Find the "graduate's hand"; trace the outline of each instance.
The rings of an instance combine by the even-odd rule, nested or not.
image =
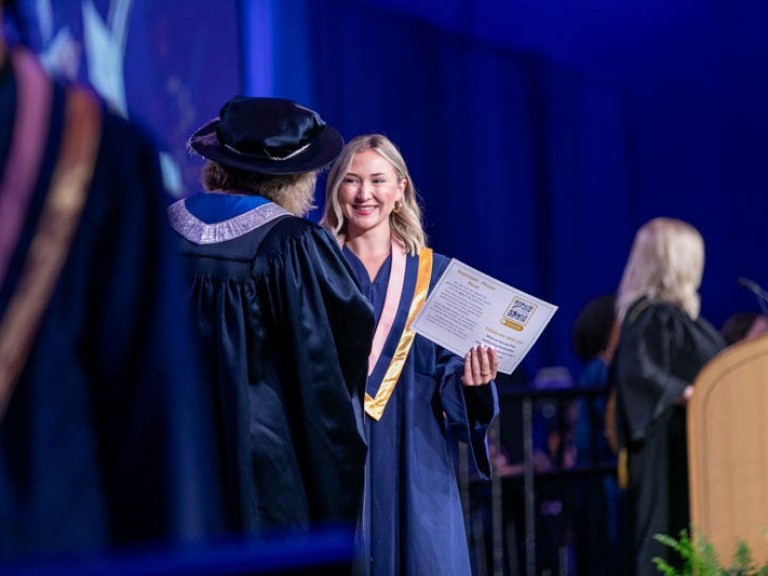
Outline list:
[[[461,378],[463,386],[479,386],[486,385],[496,377],[499,364],[498,356],[495,348],[487,346],[481,343],[471,348],[465,357],[464,372]]]

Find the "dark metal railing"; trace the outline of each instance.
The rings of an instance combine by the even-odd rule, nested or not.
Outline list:
[[[537,566],[536,512],[537,491],[551,484],[559,485],[566,493],[577,480],[615,476],[616,462],[603,437],[604,408],[608,393],[605,387],[556,386],[544,388],[499,386],[501,416],[489,435],[489,451],[495,458],[494,475],[490,483],[490,503],[491,555],[484,548],[488,540],[485,525],[472,518],[472,491],[480,482],[469,469],[465,450],[460,451],[460,472],[462,493],[468,530],[474,537],[476,572],[478,576],[535,575]],[[518,564],[516,542],[508,543],[516,536],[504,535],[505,527],[515,524],[504,517],[509,511],[505,497],[513,486],[518,490],[522,484],[524,527],[523,541],[524,572]],[[575,447],[583,452],[574,455],[572,449],[577,426],[587,427],[588,443]],[[503,462],[501,456],[516,437],[520,440],[512,449],[511,462]],[[567,576],[569,563],[563,557],[558,563],[558,576]],[[548,453],[547,465],[541,467],[542,453],[553,447],[547,444],[553,441],[555,447]],[[537,437],[537,428],[546,430],[549,434]],[[573,416],[574,406],[581,408],[575,421]],[[566,554],[561,547],[560,554]]]

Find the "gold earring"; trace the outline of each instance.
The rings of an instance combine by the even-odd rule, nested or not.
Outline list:
[[[397,200],[394,204],[393,209],[392,211],[396,214],[399,213],[402,207],[402,205],[401,201]]]

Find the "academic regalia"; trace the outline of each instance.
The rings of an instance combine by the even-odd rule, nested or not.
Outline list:
[[[0,68],[0,201],[2,228],[0,247],[0,387],[7,402],[0,417],[0,563],[63,554],[101,553],[112,547],[190,539],[216,529],[215,491],[207,472],[214,460],[203,399],[194,379],[194,358],[183,311],[177,304],[181,286],[163,206],[163,190],[156,154],[143,132],[106,110],[91,92],[53,83],[30,53],[18,49]]]
[[[203,341],[203,358],[216,401],[221,448],[225,456],[226,501],[229,530],[257,533],[277,529],[307,529],[319,523],[338,522],[355,527],[362,501],[366,447],[363,429],[362,409],[367,357],[374,323],[370,307],[360,292],[334,239],[316,224],[294,216],[262,197],[210,193],[196,195],[171,205],[169,213],[172,226],[180,235],[180,251],[189,265],[189,292],[195,326]]]
[[[446,436],[469,442],[471,459],[481,478],[490,477],[490,466],[484,437],[499,408],[495,384],[479,387],[464,387],[460,380],[464,368],[464,360],[416,334],[395,386],[377,420],[366,415],[366,432],[369,448],[366,470],[366,493],[362,536],[368,573],[374,575],[471,575],[467,540],[456,474]],[[391,330],[367,383],[367,396],[376,398],[401,338],[417,286],[420,258],[407,255],[402,293]],[[361,261],[345,246],[344,253],[364,291],[372,303],[377,323],[382,318],[392,267],[392,255],[384,263],[373,283]],[[449,259],[435,254],[432,271],[427,278],[430,290],[445,269]]]
[[[622,324],[620,340],[612,364],[609,379],[617,387],[619,431],[628,456],[629,498],[633,505],[635,531],[634,542],[637,576],[658,573],[651,559],[657,556],[670,559],[675,553],[654,539],[655,533],[677,537],[680,531],[689,528],[689,506],[686,425],[686,407],[676,404],[686,386],[692,384],[702,367],[726,346],[719,333],[703,318],[692,320],[679,306],[643,298],[630,307]]]

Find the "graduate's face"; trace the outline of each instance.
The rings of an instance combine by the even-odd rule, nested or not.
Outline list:
[[[392,211],[396,201],[401,201],[406,183],[405,179],[399,178],[392,164],[377,152],[373,150],[366,150],[355,154],[349,169],[342,181],[339,191],[339,199],[347,224],[347,236],[356,236],[372,230],[389,226],[389,216]]]

